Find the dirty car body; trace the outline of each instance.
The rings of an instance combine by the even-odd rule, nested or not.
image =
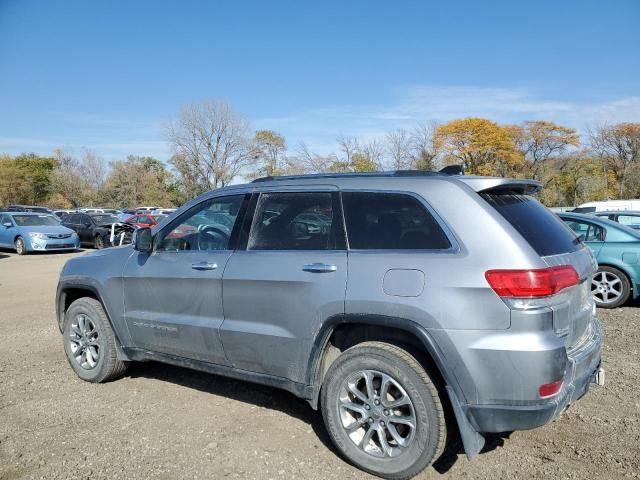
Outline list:
[[[68,261],[61,274],[56,300],[61,331],[70,303],[84,295],[97,299],[105,309],[117,340],[118,357],[124,360],[157,360],[283,388],[307,400],[315,408],[332,365],[359,342],[375,340],[402,346],[422,360],[436,379],[442,402],[450,404],[468,456],[472,459],[483,446],[483,433],[536,428],[549,422],[586,393],[599,374],[602,335],[589,286],[597,265],[591,252],[559,220],[530,195],[541,186],[533,181],[483,177],[392,173],[282,177],[210,191],[181,207],[168,222],[135,233],[149,236],[149,248],[123,247],[101,251]],[[357,465],[384,476],[384,470],[366,466],[366,455]],[[228,223],[198,223],[222,214]]]

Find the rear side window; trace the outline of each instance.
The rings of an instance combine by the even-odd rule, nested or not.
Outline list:
[[[349,245],[350,249],[377,249],[400,250],[422,249],[431,250],[444,250],[451,248],[451,243],[439,225],[428,210],[414,197],[404,194],[367,192],[346,192],[342,194]]]
[[[265,193],[261,194],[257,204],[249,239],[248,250],[334,250],[344,248],[344,235],[341,228],[341,218],[338,212],[336,202],[337,194],[321,192],[299,193]]]
[[[548,210],[539,202],[530,196],[518,194],[498,194],[484,193],[480,195],[492,206],[522,235],[540,256],[547,256],[573,252],[581,248],[579,241],[563,223],[558,217]]]

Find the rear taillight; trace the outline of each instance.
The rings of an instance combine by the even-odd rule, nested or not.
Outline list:
[[[572,266],[565,265],[542,269],[520,270],[491,270],[486,272],[485,276],[489,284],[492,288],[500,297],[523,298],[533,298],[549,296],[559,292],[565,288],[579,284],[579,277],[576,271]]]
[[[539,387],[539,396],[543,399],[550,398],[556,395],[561,391],[564,382],[562,379],[548,384],[544,384]]]

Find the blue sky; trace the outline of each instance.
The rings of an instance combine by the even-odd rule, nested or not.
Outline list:
[[[165,160],[171,155],[163,135],[163,126],[185,103],[210,98],[224,98],[249,119],[254,129],[271,128],[284,134],[292,150],[303,140],[314,150],[327,153],[338,134],[371,137],[389,130],[431,120],[444,120],[473,115],[508,123],[545,117],[582,130],[600,122],[640,121],[640,0],[512,1],[260,1],[56,1],[0,0],[0,152],[15,153],[26,151],[49,153],[58,145],[78,150],[85,146],[106,159],[122,158],[129,154],[149,154]]]

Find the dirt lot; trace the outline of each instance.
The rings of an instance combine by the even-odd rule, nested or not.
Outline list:
[[[338,458],[331,449],[319,415],[304,402],[282,391],[159,364],[134,365],[126,378],[106,385],[92,385],[79,380],[67,364],[55,321],[54,294],[59,271],[70,254],[33,255],[21,257],[0,250],[0,479],[31,478],[141,478],[253,478],[257,479],[298,478],[336,479],[368,477]],[[471,463],[453,449],[419,478],[437,479],[536,478],[636,478],[640,476],[640,424],[639,349],[640,307],[632,306],[612,311],[599,311],[607,334],[603,360],[607,373],[607,385],[592,392],[554,423],[538,430],[491,437],[486,451]]]

